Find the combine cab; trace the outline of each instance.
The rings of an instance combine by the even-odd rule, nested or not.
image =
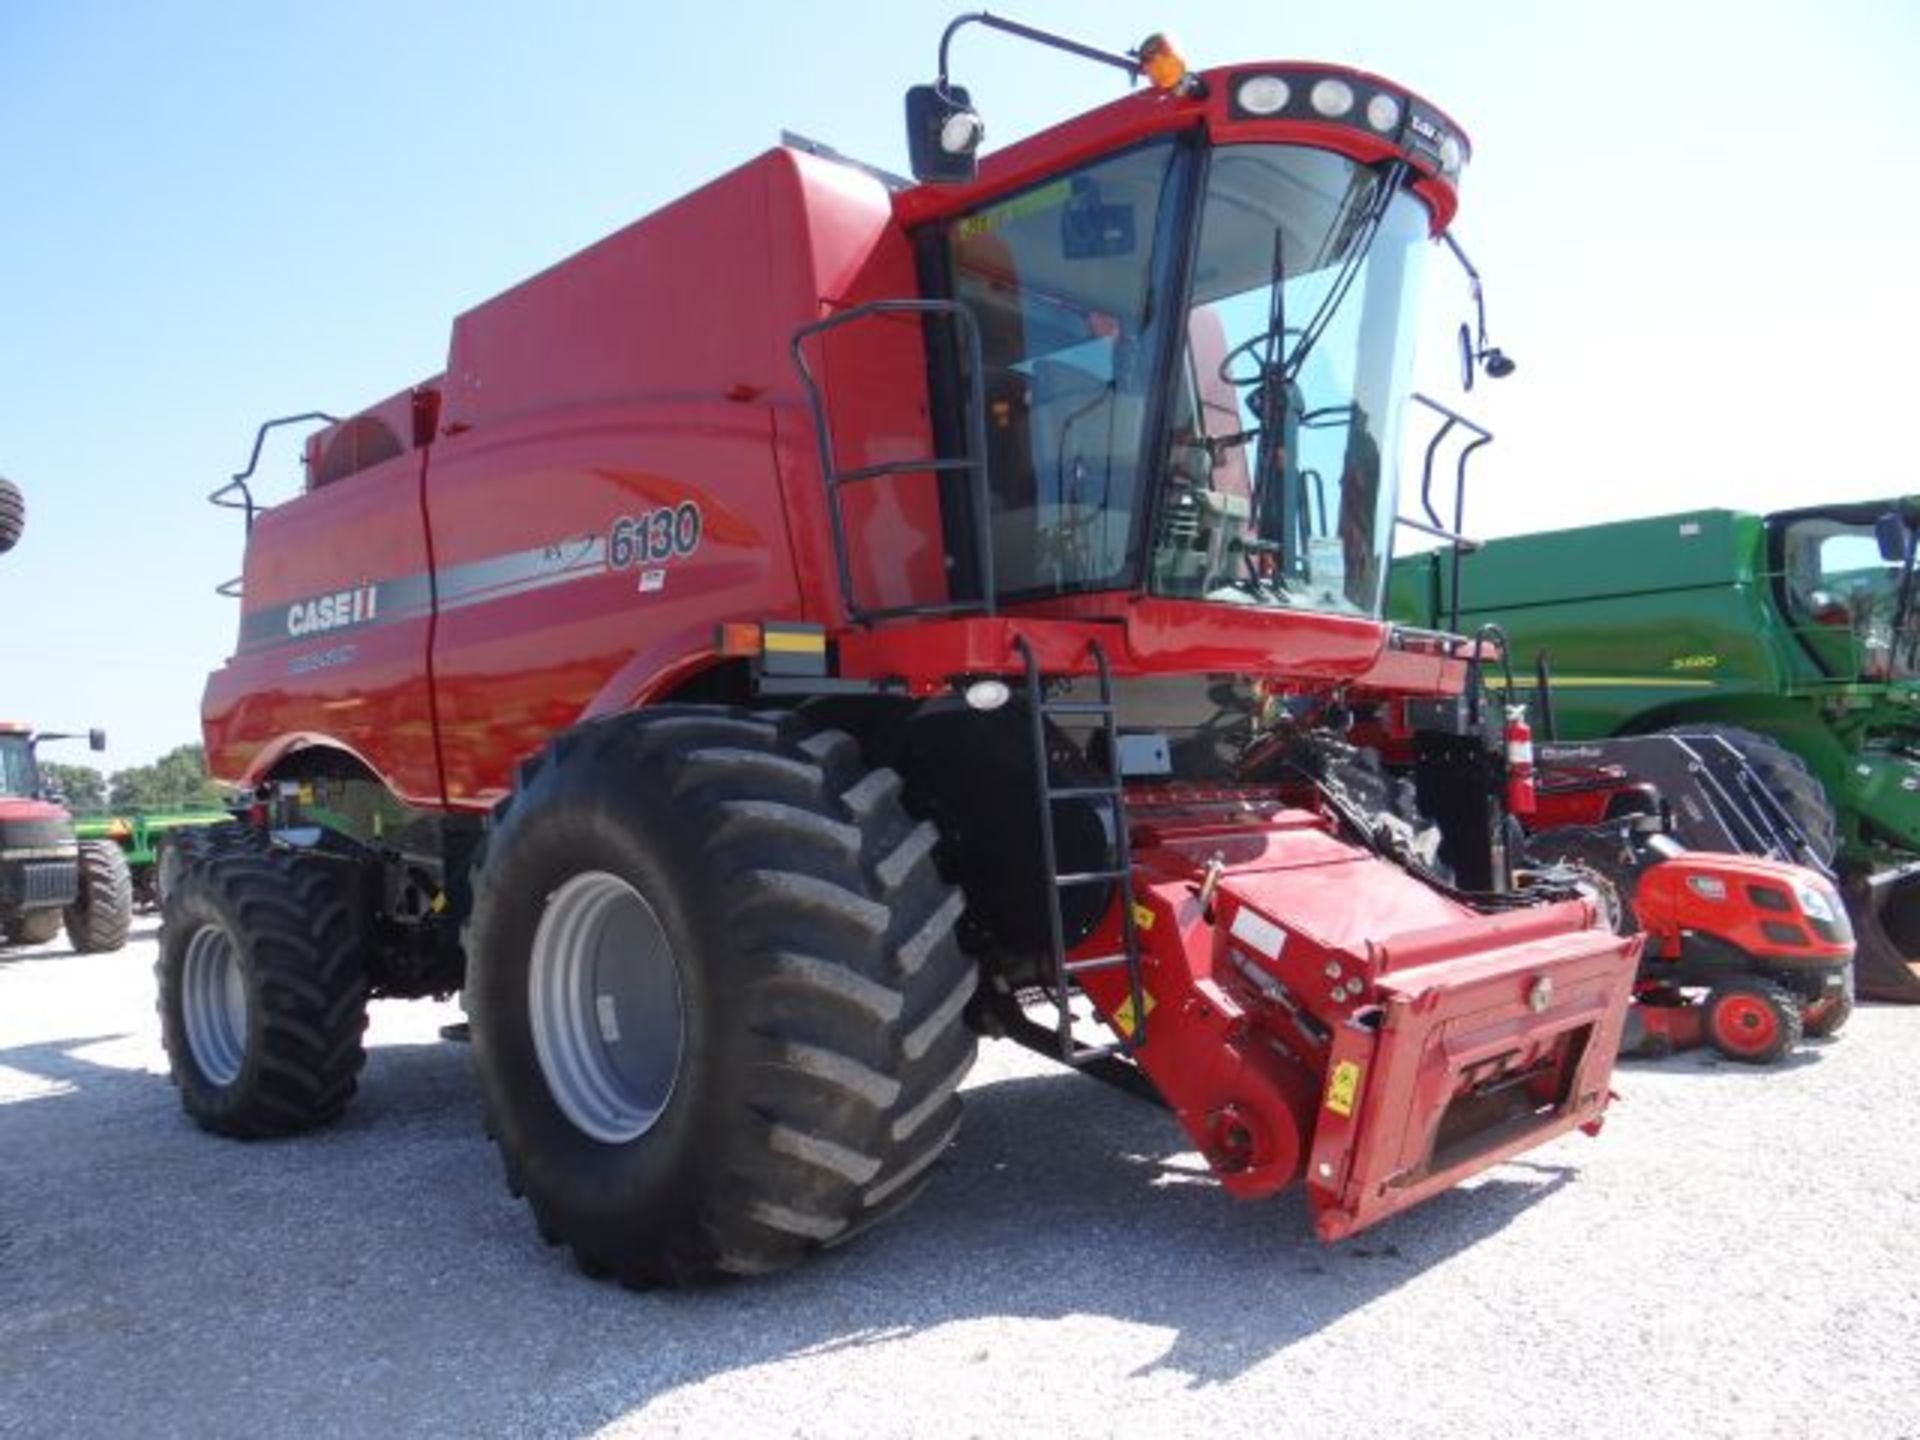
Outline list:
[[[462,991],[490,1132],[545,1236],[627,1283],[679,1283],[787,1265],[904,1206],[935,1171],[980,1033],[1009,1036],[1170,1106],[1230,1193],[1259,1197],[1304,1182],[1320,1234],[1339,1238],[1573,1127],[1597,1129],[1641,943],[1609,929],[1566,875],[1522,878],[1510,864],[1498,744],[1434,726],[1417,768],[1454,865],[1443,875],[1344,739],[1352,694],[1432,703],[1458,697],[1466,678],[1464,642],[1396,633],[1380,619],[1415,284],[1453,215],[1467,145],[1434,106],[1393,82],[1319,65],[1258,62],[1191,74],[1163,40],[1126,55],[1066,46],[1148,87],[975,163],[982,131],[947,73],[947,42],[969,22],[1063,45],[1040,31],[979,15],[954,23],[941,45],[941,79],[908,97],[917,184],[787,145],[456,319],[445,370],[307,440],[305,494],[261,510],[250,489],[253,465],[216,494],[247,514],[238,648],[208,682],[202,717],[211,769],[255,798],[249,824],[205,830],[168,893],[160,949],[162,1025],[183,1103],[210,1130],[244,1138],[325,1123],[348,1103],[362,1065],[366,1001]]]

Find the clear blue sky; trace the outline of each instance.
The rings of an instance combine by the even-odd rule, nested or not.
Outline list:
[[[795,131],[902,170],[900,92],[930,75],[948,4],[512,5],[102,3],[0,0],[0,469],[28,493],[29,535],[0,565],[0,715],[111,731],[106,768],[138,763],[197,736],[199,687],[233,642],[236,607],[211,589],[239,569],[241,524],[200,498],[239,464],[260,418],[310,408],[348,411],[440,368],[452,315]],[[1501,436],[1479,473],[1469,528],[1488,533],[1706,504],[1777,505],[1920,488],[1903,435],[1919,399],[1920,288],[1913,256],[1920,227],[1920,6],[1902,2],[1441,4],[1063,3],[1013,0],[1006,12],[1119,50],[1167,27],[1196,64],[1297,57],[1361,63],[1411,85],[1457,116],[1477,142],[1458,230],[1487,276],[1494,337],[1521,361],[1519,375],[1472,398]],[[957,41],[954,67],[1003,141],[1115,95],[1119,76],[976,30]],[[1452,395],[1446,333],[1465,296],[1438,264],[1429,283],[1428,387]],[[269,455],[283,494],[297,473],[290,443]]]

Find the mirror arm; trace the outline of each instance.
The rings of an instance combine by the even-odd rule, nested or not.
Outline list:
[[[1481,276],[1449,229],[1441,233],[1440,238],[1451,251],[1467,276],[1476,313],[1476,330],[1475,343],[1476,359],[1485,354],[1487,347],[1484,298]]]
[[[1085,45],[1067,38],[983,11],[959,15],[944,29],[939,45],[937,86],[943,93],[948,87],[950,42],[957,31],[969,24],[979,24],[1103,64],[1122,69],[1131,80],[1137,80],[1141,72],[1137,61],[1127,56]]]

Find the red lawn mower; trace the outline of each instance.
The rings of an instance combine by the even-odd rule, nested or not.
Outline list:
[[[1598,874],[1619,894],[1619,929],[1647,935],[1621,1053],[1656,1057],[1706,1042],[1731,1060],[1755,1064],[1778,1062],[1802,1040],[1836,1035],[1852,1012],[1854,936],[1837,888],[1792,826],[1725,740],[1713,735],[1659,736],[1590,744],[1541,747],[1525,850],[1536,863],[1578,865]]]

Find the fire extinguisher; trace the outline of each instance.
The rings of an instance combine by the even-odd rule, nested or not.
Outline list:
[[[1508,705],[1505,711],[1504,741],[1508,770],[1506,800],[1508,812],[1517,815],[1531,815],[1536,807],[1532,734],[1527,721],[1525,705]]]

